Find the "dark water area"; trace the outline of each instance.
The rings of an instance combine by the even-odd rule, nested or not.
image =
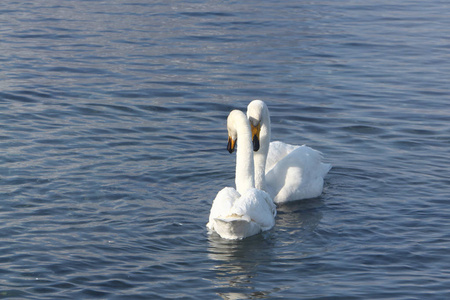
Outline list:
[[[49,1],[25,2],[3,1],[0,13],[0,298],[33,299],[442,299],[450,298],[450,109],[450,33],[449,4],[445,1],[313,1],[122,1]],[[221,188],[234,185],[234,157],[226,151],[226,117],[232,109],[243,109],[253,98],[266,101],[272,116],[272,138],[292,144],[305,144],[324,153],[325,160],[333,165],[321,197],[279,205],[274,229],[241,241],[228,241],[207,233],[206,226],[212,201]]]

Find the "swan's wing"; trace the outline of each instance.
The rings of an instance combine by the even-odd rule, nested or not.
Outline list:
[[[301,146],[292,151],[277,163],[266,175],[266,182],[269,192],[276,203],[317,197],[322,193],[323,185],[323,179],[330,169],[331,165],[322,162],[322,154],[318,151],[306,146]]]
[[[287,144],[279,141],[274,141],[270,143],[265,167],[266,169],[266,173],[272,169],[278,162],[291,152],[296,149],[300,147],[299,146]]]
[[[323,158],[323,154],[319,151],[313,149],[305,145],[302,145],[289,154],[289,159],[296,161],[298,166],[302,167],[304,175],[305,176],[310,179],[317,177],[323,178],[328,172],[331,168],[331,164],[324,163],[322,162]]]
[[[240,197],[240,195],[234,188],[230,187],[225,187],[217,194],[212,204],[210,212],[209,221],[207,225],[207,229],[213,230],[214,224],[214,219],[224,216],[228,215],[236,199]]]
[[[249,189],[246,193],[236,200],[231,210],[234,214],[239,215],[244,215],[248,216],[251,220],[260,226],[262,231],[271,229],[275,225],[276,207],[269,195],[265,192],[260,190],[254,189]]]

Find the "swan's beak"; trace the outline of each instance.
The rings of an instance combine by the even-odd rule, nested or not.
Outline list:
[[[228,139],[227,149],[230,154],[234,152],[236,144],[236,141],[234,140],[229,136]]]
[[[260,147],[260,143],[259,139],[261,127],[261,124],[259,123],[255,126],[250,122],[252,134],[253,149],[254,151],[258,151]]]

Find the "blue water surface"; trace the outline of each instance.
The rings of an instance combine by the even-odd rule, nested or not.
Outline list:
[[[450,87],[450,21],[448,1],[301,1],[287,0],[275,1],[118,1],[53,0],[22,2],[3,0],[0,14],[0,298],[33,299],[445,299],[450,297]],[[225,186],[233,186],[235,157],[226,151],[226,117],[232,109],[243,109],[253,99],[265,100],[272,115],[272,138],[293,144],[305,144],[323,152],[326,161],[333,164],[321,197],[280,205],[273,230],[241,241],[228,241],[207,233],[206,226],[213,197]]]

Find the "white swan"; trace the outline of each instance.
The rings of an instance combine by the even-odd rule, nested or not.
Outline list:
[[[256,188],[267,191],[275,203],[280,203],[297,200],[317,197],[321,195],[323,188],[323,178],[331,168],[331,165],[322,162],[322,153],[304,145],[300,146],[292,145],[277,141],[270,142],[271,136],[270,117],[268,109],[265,103],[260,100],[254,100],[247,106],[247,116],[251,125],[253,141],[254,145],[260,144],[259,150],[254,153],[255,177],[255,184]]]
[[[261,190],[255,189],[254,176],[253,150],[250,125],[244,113],[235,109],[229,115],[227,120],[228,138],[228,151],[232,154],[238,142],[236,157],[236,178],[235,176],[236,189],[229,187],[222,189],[217,195],[213,202],[207,226],[210,232],[216,231],[222,238],[229,239],[241,239],[272,228],[275,223],[276,207],[269,195],[265,192]]]

